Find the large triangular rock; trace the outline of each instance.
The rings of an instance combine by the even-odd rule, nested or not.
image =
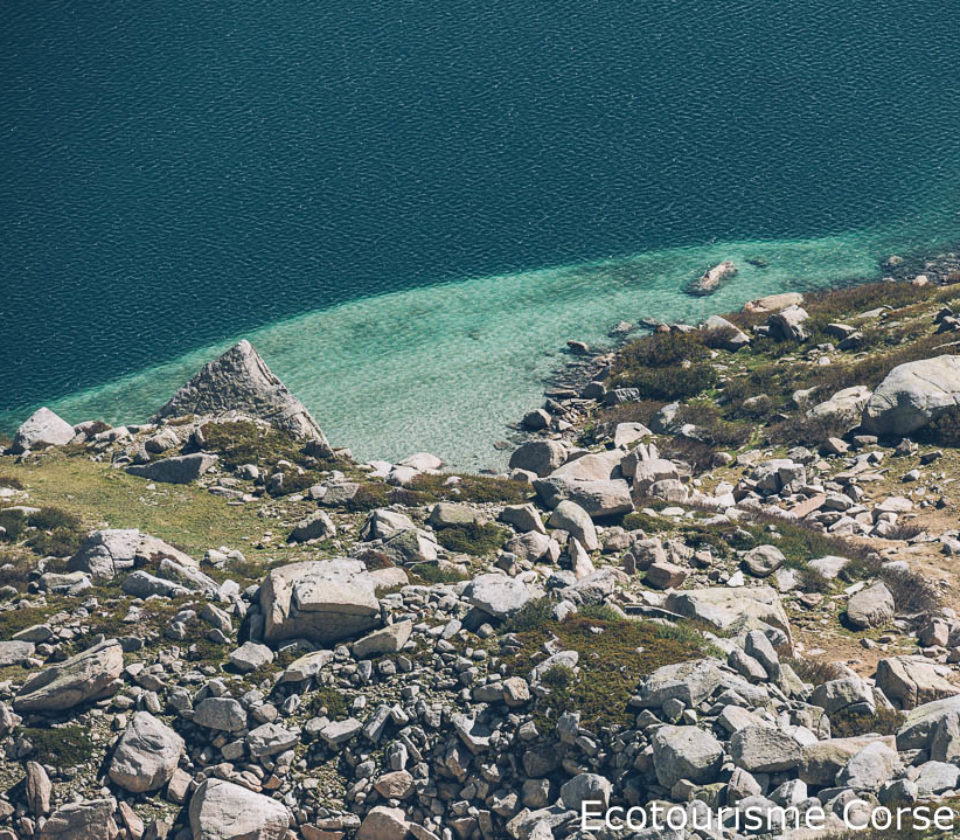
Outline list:
[[[320,427],[306,408],[270,370],[264,361],[248,341],[242,340],[215,360],[204,365],[199,372],[176,392],[171,400],[157,412],[156,419],[193,414],[202,417],[220,417],[233,411],[264,420],[298,437],[316,441],[329,452],[330,447]]]
[[[32,414],[18,429],[14,438],[11,450],[13,454],[19,454],[31,449],[65,445],[73,439],[75,432],[73,427],[48,408],[42,407]]]

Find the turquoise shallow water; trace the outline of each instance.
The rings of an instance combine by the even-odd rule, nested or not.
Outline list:
[[[359,457],[397,459],[425,448],[461,468],[503,467],[506,456],[492,445],[507,434],[506,424],[541,402],[542,380],[566,361],[561,349],[568,337],[602,345],[612,324],[648,316],[696,321],[713,312],[735,309],[748,299],[786,289],[808,289],[879,277],[879,260],[906,243],[901,230],[874,230],[818,239],[716,244],[644,253],[634,257],[436,285],[354,301],[270,325],[247,334],[274,370],[310,407],[335,445],[350,446]],[[176,386],[232,342],[227,341],[193,351],[175,360],[53,402],[53,408],[75,422],[93,416],[129,422],[145,418],[168,398]],[[689,297],[680,290],[683,283],[720,258],[733,260],[740,268],[738,275],[710,298]],[[933,249],[947,232],[930,225],[924,243]],[[761,257],[769,266],[758,269],[744,262],[747,257]],[[911,226],[909,243],[917,244],[917,224]]]
[[[790,0],[645,0],[641,3],[509,0],[487,5],[465,0],[252,0],[80,3],[7,0],[0,37],[0,428],[8,430],[38,404],[53,403],[71,418],[139,419],[151,412],[192,369],[238,336],[248,335],[339,441],[373,456],[429,447],[465,465],[493,464],[504,423],[537,402],[538,379],[562,361],[558,350],[570,336],[594,340],[621,317],[690,317],[765,292],[874,276],[883,253],[955,241],[960,167],[960,54],[956,4],[947,0]],[[678,287],[721,258],[766,254],[771,268],[744,272],[716,302],[690,301]]]

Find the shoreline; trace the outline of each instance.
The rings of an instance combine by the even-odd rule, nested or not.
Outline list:
[[[941,761],[940,723],[960,710],[960,588],[955,504],[948,495],[960,467],[955,408],[928,401],[919,434],[903,435],[894,392],[902,365],[920,366],[908,386],[960,391],[960,356],[939,357],[960,332],[960,283],[919,285],[907,260],[899,284],[865,283],[735,316],[709,330],[658,331],[626,353],[572,358],[551,393],[550,414],[567,422],[514,450],[509,477],[449,472],[427,452],[395,463],[361,463],[330,447],[306,410],[245,341],[204,368],[159,412],[164,422],[132,427],[75,429],[47,412],[0,459],[0,586],[0,652],[8,656],[0,699],[9,737],[0,740],[0,772],[11,802],[0,823],[19,825],[20,777],[53,783],[49,812],[130,816],[104,793],[144,793],[125,762],[153,749],[140,732],[160,732],[173,758],[162,768],[176,798],[168,810],[162,793],[123,801],[143,818],[213,823],[222,809],[206,806],[217,793],[284,832],[292,819],[343,839],[370,836],[388,820],[399,839],[415,824],[439,839],[464,813],[428,786],[496,766],[498,788],[458,790],[459,799],[488,814],[490,836],[524,836],[528,828],[559,813],[568,829],[585,797],[596,790],[616,815],[626,806],[685,805],[696,795],[722,806],[740,793],[776,804],[784,789],[801,791],[796,799],[838,814],[863,790],[920,790],[948,798],[960,790],[960,770]],[[612,355],[617,403],[567,387]],[[692,743],[706,745],[708,760],[692,774],[675,760]],[[57,737],[71,738],[71,773],[56,759]],[[46,688],[80,673],[68,698]],[[947,282],[953,256],[926,270]],[[564,415],[566,405],[584,404],[579,418]],[[877,752],[888,761],[871,777]]]
[[[349,446],[362,457],[402,458],[415,451],[428,448],[459,468],[474,470],[502,467],[502,442],[517,433],[509,427],[548,390],[576,377],[582,358],[563,356],[560,349],[568,339],[583,340],[606,351],[619,345],[606,334],[613,322],[656,312],[662,320],[693,323],[713,313],[737,309],[748,299],[791,288],[814,289],[836,275],[846,283],[879,274],[876,268],[890,234],[861,233],[827,240],[732,243],[639,255],[629,260],[454,282],[369,299],[330,310],[322,310],[246,335],[294,392],[298,393],[336,443]],[[115,424],[148,417],[199,366],[227,348],[225,344],[210,347],[97,388],[48,403],[52,409],[75,421],[97,416]],[[713,296],[696,299],[681,292],[682,281],[700,273],[711,260],[729,256],[740,260],[741,273]],[[761,252],[772,262],[762,270],[742,262]],[[5,414],[5,428],[15,429],[26,413]],[[380,398],[371,401],[369,383],[375,383]],[[944,249],[918,248],[919,253]]]
[[[712,311],[696,324],[683,324],[679,322],[636,323],[627,331],[618,331],[621,321],[608,328],[607,337],[613,340],[611,344],[598,347],[582,355],[568,349],[569,358],[543,380],[543,400],[579,399],[582,391],[589,383],[600,377],[609,366],[609,362],[624,346],[637,339],[651,334],[659,326],[675,327],[680,326],[698,327],[709,317],[731,315],[731,310]],[[925,275],[931,284],[939,286],[960,282],[960,243],[936,249],[939,253],[932,255],[929,250],[921,249],[890,255],[878,261],[879,278],[862,277],[832,287],[815,290],[822,293],[879,282],[904,283]],[[536,432],[523,429],[522,421],[518,419],[508,424],[507,428],[516,434],[519,442],[536,436]],[[576,337],[571,337],[570,342],[577,343]],[[696,297],[709,299],[712,295]]]

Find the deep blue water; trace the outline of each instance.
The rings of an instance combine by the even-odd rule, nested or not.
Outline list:
[[[784,0],[646,0],[639,2],[503,0],[494,4],[461,0],[166,2],[6,0],[0,27],[0,411],[53,399],[281,319],[359,297],[449,280],[709,242],[823,236],[880,224],[909,225],[934,207],[951,214],[960,164],[960,46],[957,5],[945,0]],[[403,324],[372,324],[371,330],[403,330]]]

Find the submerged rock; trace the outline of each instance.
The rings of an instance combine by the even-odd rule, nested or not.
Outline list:
[[[709,269],[697,280],[687,288],[687,293],[699,296],[708,295],[714,293],[724,281],[736,275],[738,270],[732,261],[724,261]]]

